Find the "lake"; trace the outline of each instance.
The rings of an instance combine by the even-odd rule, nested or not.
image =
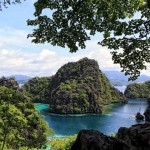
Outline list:
[[[57,136],[61,136],[77,134],[80,130],[85,129],[92,129],[100,131],[105,134],[109,135],[112,132],[116,133],[120,127],[129,127],[134,124],[140,123],[144,123],[144,121],[137,122],[135,119],[135,114],[140,111],[142,113],[144,112],[147,106],[146,101],[145,99],[129,99],[127,104],[112,104],[106,107],[107,112],[106,114],[102,114],[96,115],[98,114],[88,115],[58,115],[49,113],[45,111],[50,106],[47,104],[43,104],[39,103],[35,104],[35,106],[40,112],[44,117],[44,118],[48,123],[50,128],[54,129],[54,130]]]

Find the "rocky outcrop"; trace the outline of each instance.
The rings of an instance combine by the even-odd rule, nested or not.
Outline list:
[[[109,137],[97,131],[91,130],[84,130],[80,131],[74,144],[72,145],[71,150],[150,150],[150,124],[140,124],[138,125],[133,125],[132,127],[128,128],[122,127],[118,130],[117,137],[118,138],[115,138]]]
[[[150,121],[150,95],[147,100],[148,106],[145,112],[144,113],[145,117],[145,121]]]
[[[135,117],[136,117],[136,120],[144,120],[144,116],[139,112],[138,112]]]
[[[139,124],[137,125],[133,125],[132,127],[128,128],[122,127],[118,130],[117,137],[119,139],[126,142],[130,147],[131,150],[150,150],[150,124]]]
[[[110,137],[108,137],[97,131],[93,130],[82,130],[78,135],[76,140],[72,147],[71,146],[71,150],[129,150],[129,146],[125,143],[118,139]]]
[[[115,102],[124,102],[127,100],[126,99],[121,92],[111,86],[108,79],[106,77],[99,69],[99,67],[98,63],[94,60],[86,58],[84,58],[76,62],[71,62],[61,67],[57,72],[52,78],[51,86],[52,90],[52,92],[50,102],[50,112],[55,113],[63,114],[90,113],[102,113],[102,105],[107,104]]]
[[[144,113],[145,117],[145,121],[150,121],[150,107],[149,105]]]

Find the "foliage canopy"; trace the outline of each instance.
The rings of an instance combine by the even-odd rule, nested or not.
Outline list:
[[[50,87],[51,89],[51,77],[35,77],[31,79],[21,87],[21,89],[27,96],[31,98],[32,102],[36,102],[49,103],[49,99],[51,94]]]
[[[146,69],[145,62],[150,63],[150,53],[149,49],[150,45],[150,39],[149,35],[150,29],[150,11],[147,7],[144,0],[92,0],[44,0],[38,0],[35,4],[35,12],[34,14],[36,18],[33,20],[28,20],[28,25],[35,26],[33,33],[28,35],[28,37],[32,37],[34,43],[43,43],[47,42],[53,45],[57,45],[63,47],[68,46],[71,52],[76,52],[80,48],[86,48],[85,42],[97,33],[103,33],[103,39],[99,43],[100,45],[105,46],[112,50],[111,52],[114,63],[119,63],[126,75],[130,75],[130,79],[136,79],[140,74],[140,70]],[[134,16],[136,15],[140,16],[137,18]]]
[[[52,133],[54,131],[48,129],[48,125],[39,114],[40,113],[36,110],[35,110],[34,106],[30,101],[30,99],[22,94],[21,92],[17,91],[13,91],[13,90],[3,86],[0,86],[0,146],[1,150],[6,149],[19,149],[22,147],[27,147],[28,149],[37,148],[41,148],[45,145],[47,141],[47,137],[50,132]]]
[[[127,98],[149,98],[150,94],[150,81],[146,81],[148,82],[138,83],[136,83],[128,85],[125,91],[125,93],[124,93]]]

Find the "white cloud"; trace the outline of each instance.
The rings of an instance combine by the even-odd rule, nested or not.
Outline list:
[[[0,68],[0,76],[4,75],[6,76],[16,74],[23,74],[31,76],[49,76],[53,74],[63,65],[68,62],[75,61],[76,61],[84,57],[86,57],[97,60],[101,69],[104,70],[110,69],[111,70],[120,70],[119,65],[114,65],[111,59],[111,56],[109,52],[106,48],[104,48],[97,46],[97,49],[91,51],[86,54],[81,54],[69,56],[66,56],[60,55],[53,51],[48,49],[44,49],[37,53],[26,53],[20,50],[10,50],[4,49],[0,50],[0,63],[1,61]],[[146,74],[150,75],[150,71],[148,70],[142,73]],[[150,69],[150,64],[149,67]]]
[[[68,57],[62,57],[57,54],[53,51],[47,50],[45,49],[38,53],[23,53],[22,51],[18,50],[9,50],[3,49],[1,50],[0,51],[0,63],[1,61],[0,70],[0,75],[4,75],[19,74],[24,74],[32,76],[48,76],[57,71],[58,68],[65,63],[66,63],[71,59]]]
[[[32,45],[29,40],[26,39],[27,33],[26,31],[8,28],[4,28],[6,29],[0,29],[0,76],[4,75],[23,74],[31,76],[49,76],[53,74],[63,65],[68,62],[74,61],[78,61],[80,59],[84,57],[86,57],[97,60],[101,69],[104,70],[120,70],[120,69],[119,65],[113,64],[113,60],[112,62],[110,51],[105,47],[102,47],[98,45],[97,44],[98,41],[88,41],[86,44],[86,50],[80,50],[76,53],[71,54],[65,53],[67,50],[61,49],[64,53],[60,53],[60,51],[55,50],[57,51],[50,50],[53,48],[48,48],[44,44],[42,49],[41,46],[37,45]],[[150,65],[149,63],[148,68],[146,71],[142,71],[142,74],[146,74],[150,75]],[[36,48],[41,49],[40,51],[35,51]],[[30,48],[32,51],[31,53],[29,50]]]
[[[0,63],[1,61],[0,70],[0,75],[5,75],[20,74],[24,74],[32,76],[49,76],[53,74],[63,65],[68,62],[75,61],[76,61],[84,57],[95,59],[99,62],[101,70],[102,69],[114,69],[118,68],[112,63],[110,54],[108,50],[104,48],[96,47],[100,49],[96,49],[93,51],[91,51],[86,54],[79,54],[75,55],[67,56],[60,55],[53,51],[48,49],[44,49],[37,53],[26,53],[20,50],[13,50],[1,49],[0,52]]]
[[[19,30],[12,28],[7,27],[5,28],[0,28],[0,48],[4,48],[14,46],[21,46],[19,47],[23,46],[25,47],[30,41],[31,40],[27,39],[27,34],[28,34],[27,32],[23,30]]]

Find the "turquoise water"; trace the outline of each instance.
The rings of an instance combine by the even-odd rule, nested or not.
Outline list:
[[[147,105],[146,100],[142,99],[138,99],[134,100],[129,99],[128,103],[124,104],[116,104],[111,107],[111,110],[109,107],[109,113],[105,114],[95,115],[59,115],[51,114],[44,110],[47,110],[49,106],[48,104],[35,104],[37,109],[41,111],[40,112],[48,123],[50,128],[54,129],[54,130],[57,136],[61,136],[77,134],[80,130],[85,129],[92,129],[100,131],[105,134],[110,134],[110,132],[117,132],[120,127],[129,127],[134,124],[140,123],[144,123],[143,121],[139,122],[138,123],[135,119],[135,114],[140,110],[141,113],[143,113]]]

